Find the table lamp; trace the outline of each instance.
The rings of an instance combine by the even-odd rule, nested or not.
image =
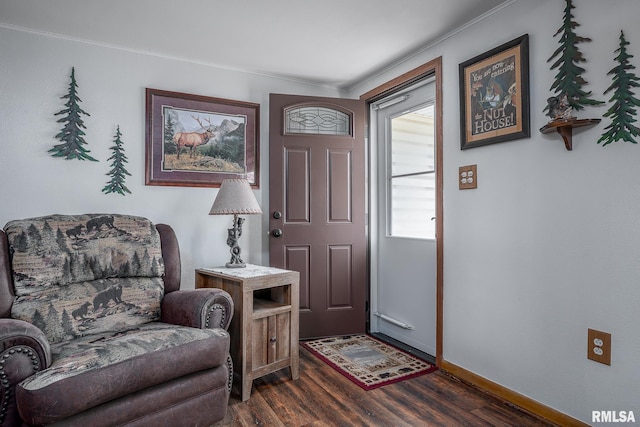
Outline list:
[[[233,227],[228,229],[227,245],[230,247],[231,261],[224,265],[228,268],[242,268],[246,266],[241,257],[241,250],[238,244],[238,240],[242,233],[242,223],[245,221],[237,215],[242,214],[262,214],[261,209],[251,189],[249,182],[245,179],[224,179],[209,213],[211,215],[234,215]]]

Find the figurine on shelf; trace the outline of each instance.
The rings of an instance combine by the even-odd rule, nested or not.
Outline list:
[[[548,115],[551,117],[552,121],[561,120],[568,121],[576,119],[573,115],[573,109],[569,101],[567,94],[562,94],[558,96],[550,97],[547,99],[548,107]]]

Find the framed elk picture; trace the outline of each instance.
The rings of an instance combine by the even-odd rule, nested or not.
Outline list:
[[[146,88],[146,185],[205,187],[219,187],[224,178],[246,178],[254,188],[259,188],[259,104],[258,104]]]
[[[473,58],[459,65],[460,85],[461,131],[461,150],[484,145],[513,140],[530,136],[528,35],[520,37]]]

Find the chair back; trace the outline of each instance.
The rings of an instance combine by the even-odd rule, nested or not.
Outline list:
[[[134,216],[110,214],[88,214],[84,215],[56,215],[12,221],[4,227],[5,241],[0,243],[0,315],[7,316],[7,304],[5,299],[13,294],[13,300],[9,309],[10,317],[31,323],[43,330],[51,344],[85,335],[126,330],[140,324],[159,320],[161,302],[165,292],[164,285],[165,268],[163,259],[160,232],[148,219]],[[10,278],[7,277],[5,262],[8,254],[10,262]]]

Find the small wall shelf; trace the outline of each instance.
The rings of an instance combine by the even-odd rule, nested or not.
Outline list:
[[[555,130],[561,135],[564,141],[566,149],[570,151],[572,150],[572,132],[573,128],[577,128],[587,126],[598,124],[602,119],[574,119],[572,120],[556,120],[548,123],[539,130],[544,134],[550,133]]]

